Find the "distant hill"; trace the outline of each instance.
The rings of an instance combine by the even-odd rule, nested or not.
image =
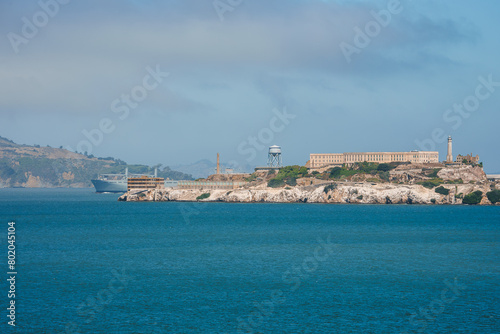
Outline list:
[[[123,161],[111,157],[101,158],[75,153],[62,148],[58,148],[23,145],[18,144],[6,138],[0,136],[0,187],[92,187],[91,179],[95,178],[102,173],[122,173],[128,166],[130,173],[152,173],[153,168],[145,165],[128,165]],[[158,176],[176,180],[180,179],[191,180],[193,176],[175,171],[168,167],[159,168]]]

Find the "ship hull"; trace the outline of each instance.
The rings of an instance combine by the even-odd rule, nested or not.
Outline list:
[[[91,180],[95,188],[97,193],[103,193],[107,192],[114,193],[123,193],[127,192],[127,181],[125,180]]]

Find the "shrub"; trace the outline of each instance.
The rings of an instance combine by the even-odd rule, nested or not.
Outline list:
[[[290,177],[286,179],[285,180],[286,184],[291,186],[295,186],[297,185],[296,178],[294,177]]]
[[[473,192],[463,197],[463,204],[466,204],[475,205],[480,203],[482,198],[482,191],[478,191],[480,190]]]
[[[369,162],[355,163],[355,168],[359,169],[360,172],[365,173],[370,173],[374,171],[377,171],[379,166],[381,166],[377,163],[373,163]],[[392,167],[388,165],[389,169],[388,170],[392,169]]]
[[[310,174],[315,175],[319,174],[319,172],[318,171],[314,171]]]
[[[246,177],[245,181],[250,182],[251,182],[257,179],[257,175],[258,174],[255,173],[251,174],[247,179]]]
[[[431,172],[426,176],[433,178],[437,178],[437,176],[438,172],[442,169],[440,168],[436,168],[431,171],[433,172]]]
[[[267,185],[268,187],[275,188],[281,187],[285,185],[285,183],[282,179],[276,178],[274,178],[270,180]]]
[[[377,170],[379,171],[386,172],[392,170],[390,169],[394,169],[394,167],[386,163],[382,163],[378,165]]]
[[[418,182],[417,184],[421,185],[427,188],[431,189],[443,183],[443,180],[439,178],[434,178],[434,179],[423,181]]]
[[[431,201],[432,204],[435,204],[436,203],[436,199],[432,198]]]
[[[379,177],[383,180],[387,182],[389,182],[389,172],[387,171],[383,171],[379,172]]]
[[[458,193],[460,194],[456,194],[455,197],[455,198],[462,199],[463,197],[463,193]]]
[[[436,193],[444,195],[449,195],[449,189],[445,188],[442,186],[441,186],[435,189],[435,191]]]
[[[333,183],[332,184],[325,186],[324,191],[325,194],[332,190],[335,190],[337,188],[337,184]]]
[[[210,197],[210,193],[205,193],[201,195],[196,198],[198,200],[202,200],[207,198]]]
[[[496,189],[491,191],[486,194],[489,201],[493,204],[500,202],[500,190],[499,190]]]
[[[362,200],[363,199],[363,195],[359,195],[357,198],[358,200]]]
[[[451,184],[463,184],[463,180],[460,178],[461,179],[449,180],[444,183]]]
[[[339,167],[335,167],[331,169],[330,173],[330,177],[333,178],[337,178],[339,177],[342,170],[343,169]]]

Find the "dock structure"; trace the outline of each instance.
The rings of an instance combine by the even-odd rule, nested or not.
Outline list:
[[[487,174],[486,176],[489,181],[496,182],[500,182],[500,174]]]
[[[155,177],[141,176],[143,177],[138,177],[128,178],[127,185],[127,187],[128,191],[138,189],[163,189],[165,186],[165,182],[164,178]]]
[[[240,181],[210,181],[204,180],[202,181],[178,181],[177,187],[180,189],[206,189],[215,190],[219,189],[230,190],[238,188],[244,186],[248,182]]]

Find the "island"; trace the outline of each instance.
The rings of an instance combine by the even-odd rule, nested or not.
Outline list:
[[[270,203],[327,203],[338,204],[342,203],[371,204],[421,204],[436,205],[440,204],[453,205],[469,204],[474,205],[500,205],[500,180],[488,180],[481,165],[474,163],[418,163],[398,162],[387,163],[357,162],[347,166],[338,167],[310,168],[303,166],[288,166],[280,168],[259,168],[252,174],[214,174],[205,179],[182,183],[174,188],[131,189],[119,198],[119,201],[161,201],[255,203],[261,202]]]

